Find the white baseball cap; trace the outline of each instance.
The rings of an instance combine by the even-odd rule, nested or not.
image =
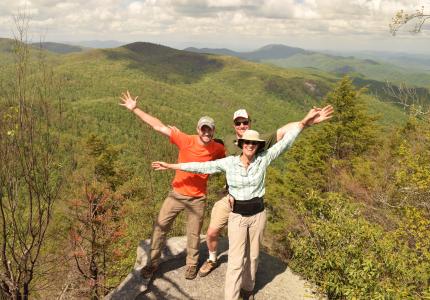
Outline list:
[[[240,117],[247,119],[249,119],[249,116],[246,110],[244,109],[240,109],[236,111],[235,111],[233,116],[233,120],[235,120]]]

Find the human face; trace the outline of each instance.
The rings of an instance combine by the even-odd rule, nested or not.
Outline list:
[[[242,150],[243,154],[249,158],[252,158],[256,153],[258,149],[260,143],[255,141],[252,141],[244,140],[242,144]]]
[[[212,139],[214,135],[214,130],[208,126],[205,126],[205,125],[200,128],[197,128],[197,132],[200,140],[202,143],[203,144],[208,144]]]
[[[250,123],[249,119],[241,117],[239,117],[234,120],[234,126],[236,134],[238,138],[241,138],[245,131],[249,129],[250,127]]]

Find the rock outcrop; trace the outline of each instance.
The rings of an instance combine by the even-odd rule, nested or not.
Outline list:
[[[169,239],[162,256],[163,262],[151,281],[144,281],[140,275],[141,268],[146,265],[149,251],[149,240],[141,241],[137,250],[137,259],[133,270],[116,289],[111,292],[105,299],[112,300],[177,299],[197,300],[201,299],[216,300],[224,298],[224,284],[227,261],[227,253],[228,243],[225,239],[220,241],[219,252],[219,266],[206,277],[198,277],[192,281],[184,279],[185,262],[186,237],[175,237]],[[261,251],[255,291],[255,299],[259,300],[314,299],[320,299],[321,297],[312,292],[312,288],[307,282],[296,275],[280,260]],[[201,263],[206,259],[207,251],[206,244],[201,242]]]

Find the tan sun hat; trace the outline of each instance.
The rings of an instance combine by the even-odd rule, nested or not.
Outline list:
[[[242,138],[238,139],[238,147],[242,149],[242,145],[243,141],[247,140],[250,141],[255,141],[260,142],[260,149],[264,147],[266,142],[265,140],[260,138],[260,134],[257,131],[249,129],[247,130],[246,130],[242,136]]]

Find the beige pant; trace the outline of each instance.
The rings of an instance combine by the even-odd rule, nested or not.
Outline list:
[[[232,209],[229,202],[228,198],[230,197],[226,196],[216,202],[213,207],[211,213],[210,222],[209,227],[211,228],[220,230],[226,226],[228,222],[230,211],[231,213]]]
[[[255,277],[258,265],[259,249],[261,243],[266,222],[266,212],[265,210],[255,215],[247,217],[231,212],[228,221],[228,232],[229,244],[228,261],[225,285],[225,300],[234,300],[239,299],[240,288],[249,291],[253,291],[255,283]]]
[[[172,190],[164,201],[154,226],[151,243],[150,263],[155,266],[159,264],[162,249],[165,245],[166,239],[166,235],[170,229],[176,217],[184,209],[187,217],[186,234],[187,232],[187,252],[186,265],[197,265],[199,256],[200,232],[203,224],[205,203],[205,196],[201,197],[191,197],[182,195]]]

